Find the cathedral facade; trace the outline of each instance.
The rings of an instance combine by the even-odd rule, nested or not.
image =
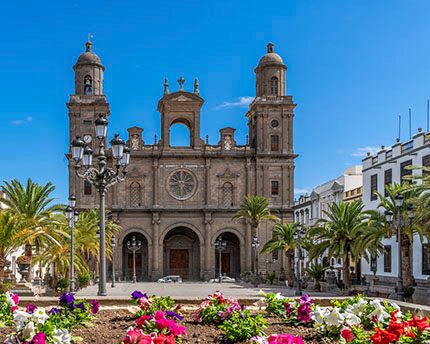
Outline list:
[[[166,81],[163,94],[157,106],[161,119],[161,137],[150,144],[142,139],[143,127],[129,127],[127,144],[131,150],[131,157],[126,180],[111,187],[107,195],[107,207],[122,229],[116,238],[115,269],[120,280],[131,280],[133,267],[132,252],[127,249],[127,243],[134,237],[142,244],[136,255],[136,272],[138,280],[154,280],[165,275],[179,275],[185,280],[206,280],[217,275],[220,262],[214,243],[220,235],[227,244],[221,255],[221,268],[223,273],[234,278],[252,269],[252,231],[246,221],[233,221],[232,217],[239,208],[245,196],[254,194],[268,197],[273,208],[282,221],[293,221],[294,160],[293,141],[293,122],[295,105],[291,96],[286,96],[286,66],[280,56],[274,52],[274,45],[269,43],[266,54],[261,58],[255,70],[256,78],[256,95],[245,116],[249,130],[245,145],[236,144],[235,128],[226,127],[219,130],[219,142],[215,146],[202,139],[200,134],[201,112],[204,102],[196,79],[192,92],[183,89],[183,79],[179,79],[179,90],[171,93]],[[96,152],[94,121],[101,114],[110,116],[109,104],[103,90],[104,67],[100,59],[92,50],[92,42],[87,42],[85,51],[74,65],[75,79],[75,92],[67,102],[70,124],[70,142],[78,135]],[[82,209],[98,207],[98,196],[94,186],[76,176],[70,158],[69,169],[69,190],[76,195],[78,207]],[[258,254],[258,269],[261,273],[274,270],[280,271],[285,264],[284,254]],[[170,129],[177,122],[187,126],[190,134],[189,145],[185,147],[173,147],[170,143]],[[273,224],[263,224],[259,230],[258,237],[261,246],[271,238]]]

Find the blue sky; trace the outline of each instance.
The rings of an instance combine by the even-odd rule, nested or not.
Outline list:
[[[154,133],[160,133],[157,103],[162,94],[164,76],[169,77],[171,90],[178,89],[176,79],[182,74],[187,81],[184,88],[191,90],[194,77],[199,78],[201,94],[206,101],[202,113],[201,134],[208,134],[211,143],[217,143],[219,127],[235,126],[238,143],[245,143],[246,130],[246,99],[255,95],[254,69],[269,40],[287,64],[287,94],[292,95],[297,104],[295,122],[295,150],[300,156],[296,161],[296,189],[305,190],[341,174],[345,167],[359,162],[364,151],[393,143],[397,135],[397,115],[403,115],[402,141],[408,139],[407,116],[408,108],[412,108],[412,132],[426,125],[426,101],[430,96],[430,1],[364,0],[262,1],[103,1],[11,1],[3,3],[0,18],[0,131],[4,147],[0,156],[0,180],[32,178],[41,183],[51,181],[58,186],[55,195],[63,202],[67,196],[67,172],[64,154],[68,148],[68,118],[65,104],[73,89],[73,64],[83,50],[88,33],[93,34],[94,51],[100,56],[105,66],[105,92],[111,105],[110,135],[117,131],[125,137],[127,127],[138,125],[144,128],[144,140],[152,143]]]

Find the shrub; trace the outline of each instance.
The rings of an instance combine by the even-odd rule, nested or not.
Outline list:
[[[208,295],[204,301],[200,305],[198,309],[194,312],[193,317],[196,322],[201,322],[206,324],[215,323],[215,324],[220,323],[229,317],[234,311],[239,311],[243,309],[236,299],[232,298],[225,298],[223,294],[218,291],[212,295]]]
[[[90,283],[91,278],[89,273],[83,273],[78,275],[78,286],[80,289],[88,287]]]
[[[227,339],[234,342],[245,340],[247,340],[255,336],[260,336],[265,335],[264,330],[267,326],[266,320],[260,315],[251,315],[248,309],[243,311],[239,311],[233,312],[231,316],[220,325],[218,327],[223,330]]]
[[[5,293],[13,288],[14,284],[10,282],[0,282],[0,294],[4,294]]]
[[[276,273],[274,272],[268,272],[266,277],[270,284],[271,285],[273,285],[273,283],[276,277]]]
[[[57,289],[58,289],[62,292],[63,292],[69,288],[70,283],[68,279],[65,278],[61,278],[57,283]]]

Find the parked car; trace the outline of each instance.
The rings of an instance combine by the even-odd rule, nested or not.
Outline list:
[[[237,281],[235,279],[228,276],[222,276],[222,281],[220,282],[225,283],[233,283]],[[219,278],[213,278],[215,279],[210,279],[209,283],[219,283]]]
[[[170,276],[166,276],[159,279],[158,280],[157,282],[160,283],[182,283],[182,278],[178,275],[168,275]]]

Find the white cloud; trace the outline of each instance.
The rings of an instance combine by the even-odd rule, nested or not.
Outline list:
[[[25,117],[27,118],[22,119],[18,119],[10,120],[9,123],[13,125],[21,125],[26,124],[32,122],[32,117],[30,116]]]
[[[225,102],[215,107],[217,109],[225,108],[238,107],[247,107],[254,99],[254,97],[245,96],[243,97],[239,97],[237,101],[229,102]]]
[[[300,188],[295,188],[294,190],[294,194],[297,195],[308,194],[310,193],[308,189]]]
[[[355,152],[352,153],[352,156],[357,157],[363,157],[367,156],[367,152],[370,152],[371,154],[372,155],[377,153],[380,149],[379,147],[373,146],[366,146],[368,147],[363,147],[357,148]]]

